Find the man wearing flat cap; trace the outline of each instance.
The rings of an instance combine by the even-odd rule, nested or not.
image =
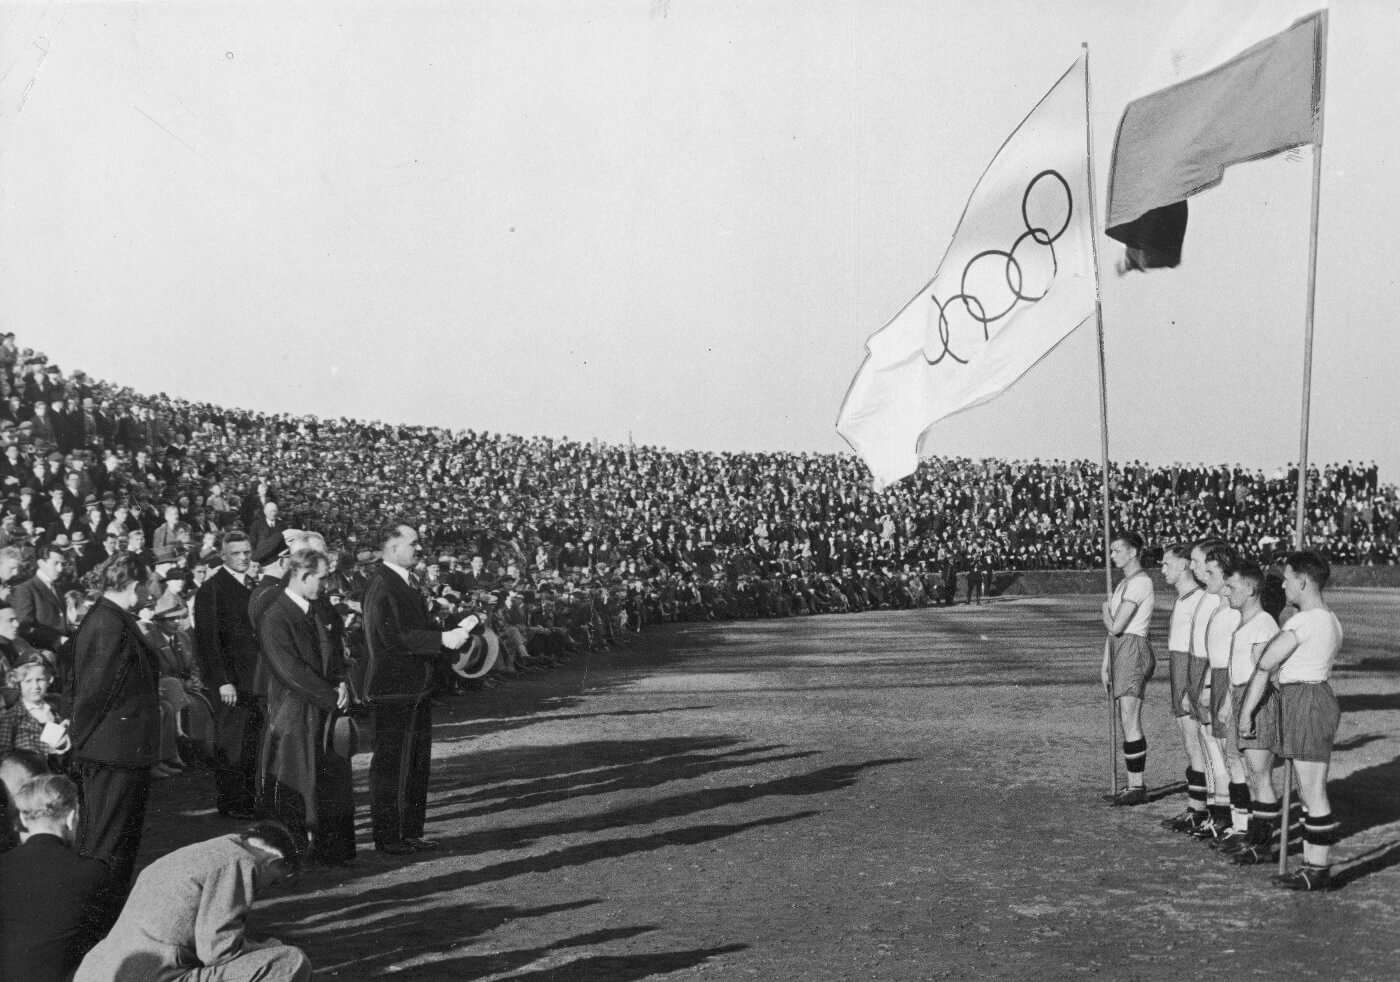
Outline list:
[[[206,579],[195,595],[195,641],[202,678],[214,704],[220,731],[219,746],[215,754],[216,807],[222,815],[245,819],[254,815],[256,802],[257,755],[263,718],[261,693],[258,689],[260,652],[248,605],[254,586],[248,574],[253,546],[245,532],[227,532],[221,543],[222,567]]]

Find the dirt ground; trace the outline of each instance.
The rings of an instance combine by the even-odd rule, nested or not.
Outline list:
[[[1295,896],[1269,885],[1270,869],[1238,870],[1198,843],[1157,827],[1182,808],[1182,757],[1168,713],[1164,663],[1148,695],[1149,780],[1157,799],[1140,809],[1108,809],[1107,705],[1096,682],[1101,633],[1091,598],[1000,600],[984,606],[656,629],[627,650],[576,657],[569,667],[437,707],[428,833],[446,848],[406,860],[380,856],[368,846],[365,754],[356,758],[361,800],[361,855],[352,870],[312,870],[297,891],[259,904],[259,930],[305,947],[322,977],[580,982],[689,978],[795,980],[1307,978],[1390,980],[1400,971],[1400,593],[1352,590],[1333,597],[1349,640],[1334,681],[1344,710],[1330,790],[1347,837],[1335,851],[1340,891]],[[237,827],[213,814],[211,776],[197,771],[158,783],[144,847],[145,858]],[[1153,636],[1165,638],[1164,607]]]

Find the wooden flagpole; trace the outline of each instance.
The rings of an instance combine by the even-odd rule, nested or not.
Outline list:
[[[1089,50],[1087,42],[1083,42],[1085,69],[1086,151],[1089,190],[1090,239],[1094,266],[1095,307],[1100,412],[1104,565],[1106,594],[1111,597],[1113,589],[1111,558],[1111,496],[1110,485],[1105,343],[1100,287],[1100,270],[1097,244],[1098,224],[1096,204],[1097,185],[1094,166],[1089,69]],[[1109,639],[1105,639],[1105,655],[1109,668],[1108,702],[1109,728],[1108,760],[1111,794],[1116,798],[1118,791],[1118,726],[1113,659]]]
[[[1313,153],[1308,274],[1306,299],[1304,348],[1296,520],[1294,549],[1303,549],[1306,539],[1306,510],[1311,388],[1317,255],[1321,179],[1322,173],[1323,116],[1325,93],[1327,19],[1324,13],[1318,33],[1318,111]]]
[[[1305,317],[1305,326],[1296,517],[1294,550],[1303,550],[1306,540],[1306,517],[1311,389],[1318,236],[1321,183],[1328,19],[1324,10],[1319,27],[1317,45],[1317,119],[1313,150],[1308,272]],[[1291,795],[1294,773],[1292,760],[1285,758],[1284,765],[1283,811],[1280,822],[1279,875],[1287,875]]]

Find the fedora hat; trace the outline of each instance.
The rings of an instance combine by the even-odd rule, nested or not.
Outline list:
[[[359,751],[359,736],[358,727],[354,719],[347,715],[337,713],[328,714],[324,729],[324,746],[327,754],[334,755],[349,761]]]
[[[496,633],[478,620],[472,628],[467,643],[458,651],[452,668],[455,673],[466,680],[479,678],[490,672],[495,665],[499,655],[499,639]],[[473,616],[467,620],[476,620]]]

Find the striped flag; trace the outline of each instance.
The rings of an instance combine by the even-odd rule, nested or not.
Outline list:
[[[1178,266],[1188,219],[1187,198],[1220,183],[1227,167],[1319,141],[1323,59],[1325,51],[1326,11],[1316,11],[1210,70],[1137,99],[1126,106],[1116,135],[1109,185],[1106,233],[1128,247],[1119,271]]]

